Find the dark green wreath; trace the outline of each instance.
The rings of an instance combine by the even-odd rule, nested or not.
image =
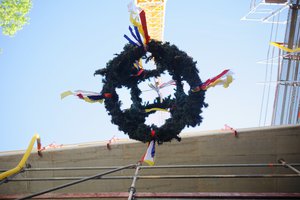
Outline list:
[[[196,92],[189,91],[187,95],[184,91],[182,81],[186,81],[192,89],[202,84],[197,72],[196,63],[184,52],[180,50],[174,45],[151,40],[147,45],[147,49],[134,46],[130,44],[125,45],[124,50],[114,58],[108,62],[106,68],[97,70],[94,74],[104,76],[102,81],[104,84],[101,94],[110,93],[112,98],[105,98],[105,106],[108,112],[112,117],[111,122],[119,127],[120,130],[129,135],[130,138],[144,142],[148,142],[152,140],[162,143],[166,141],[170,141],[174,138],[179,141],[182,139],[178,136],[185,126],[190,126],[194,127],[202,122],[201,112],[202,107],[207,105],[204,101],[205,91],[201,90]],[[141,91],[138,87],[139,83],[144,81],[153,77],[157,77],[167,71],[176,82],[175,98],[167,97],[160,101],[159,97],[154,100],[153,103],[143,102],[140,97]],[[169,109],[171,117],[166,120],[165,124],[159,127],[153,124],[151,126],[145,125],[145,118],[156,111],[152,111],[146,114],[145,109],[160,108]],[[115,88],[125,87],[130,89],[132,103],[130,109],[120,110],[121,102]],[[157,68],[153,70],[145,70],[137,76],[138,70],[134,67],[134,63],[141,58],[146,59],[146,63],[153,58]],[[146,57],[147,52],[152,54]]]

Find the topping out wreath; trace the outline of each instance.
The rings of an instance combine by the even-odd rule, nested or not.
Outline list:
[[[156,141],[160,144],[173,139],[181,140],[179,136],[180,132],[186,127],[200,125],[202,118],[200,115],[202,112],[202,108],[208,105],[204,102],[205,92],[208,88],[217,85],[222,85],[226,88],[233,80],[229,70],[225,70],[217,76],[208,80],[203,83],[198,75],[199,72],[196,67],[196,62],[183,51],[179,50],[176,46],[154,40],[150,40],[147,30],[146,16],[143,10],[133,8],[129,5],[130,19],[135,28],[128,27],[130,32],[135,41],[131,40],[127,35],[123,35],[129,42],[124,48],[122,52],[108,62],[105,68],[96,71],[94,75],[103,75],[103,88],[100,93],[78,90],[74,92],[68,91],[61,94],[62,98],[70,95],[74,95],[90,103],[99,102],[104,102],[112,123],[118,125],[119,129],[133,139],[144,142]],[[174,96],[169,96],[165,98],[158,97],[151,102],[143,102],[140,96],[142,92],[138,85],[142,82],[159,76],[167,72],[172,78],[176,86]],[[170,118],[166,120],[164,124],[159,127],[153,124],[149,126],[145,124],[146,119],[149,115],[161,110],[170,112]],[[132,103],[129,109],[121,109],[121,102],[115,89],[124,87],[130,90]],[[143,69],[141,64],[143,59],[146,63],[153,59],[157,69],[149,70]],[[183,80],[190,86],[189,92],[185,92],[183,86]]]
[[[205,90],[200,90],[196,92],[189,91],[187,95],[184,91],[182,81],[186,81],[192,89],[202,84],[197,72],[196,63],[184,52],[179,50],[176,46],[151,40],[147,46],[147,50],[130,44],[124,46],[124,50],[113,59],[108,62],[106,68],[98,70],[94,73],[104,76],[102,94],[111,94],[111,98],[105,98],[105,106],[108,112],[112,117],[112,123],[118,125],[119,129],[130,136],[130,138],[144,142],[155,140],[159,143],[170,141],[174,138],[180,141],[179,133],[187,126],[195,126],[201,124],[202,118],[200,115],[202,107],[207,105],[204,102]],[[176,83],[176,87],[174,97],[169,96],[163,99],[157,98],[151,103],[142,101],[140,97],[141,91],[137,84],[151,78],[159,76],[164,73],[168,73]],[[165,121],[165,124],[159,127],[153,124],[150,126],[145,124],[145,118],[158,110],[156,108],[169,110],[171,117]],[[132,103],[129,109],[121,110],[121,102],[115,88],[127,87],[130,91]],[[136,66],[136,62],[142,58],[147,60],[145,61],[153,60],[158,68],[151,70],[145,70]],[[151,53],[150,57],[146,57],[147,52]]]

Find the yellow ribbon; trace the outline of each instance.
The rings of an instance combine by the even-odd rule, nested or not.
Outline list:
[[[61,94],[61,99],[65,98],[66,97],[74,94],[74,93],[70,91],[66,91],[62,93]]]
[[[300,52],[298,51],[300,51],[300,47],[295,49],[288,48],[276,42],[271,42],[270,44],[276,47],[278,47],[278,48],[290,53]]]
[[[131,12],[130,15],[130,21],[133,25],[137,27],[139,32],[142,36],[144,40],[143,43],[145,44],[146,39],[145,36],[142,26],[142,24],[137,20],[133,17],[133,12]]]
[[[224,88],[228,88],[231,83],[233,82],[233,78],[232,75],[227,75],[226,79],[219,79],[209,85],[205,88],[205,90],[211,87],[215,87],[217,85],[223,85]]]
[[[134,67],[137,69],[141,68],[142,69],[143,69],[142,62],[142,61],[140,58],[138,62],[137,60],[134,64]]]
[[[145,109],[146,114],[147,113],[153,111],[159,111],[170,112],[166,109],[158,108],[151,108],[149,109]]]
[[[83,100],[89,103],[97,103],[95,102],[103,103],[104,101],[104,99],[98,100],[94,101],[96,100],[92,100],[87,97],[84,97]]]
[[[96,100],[91,100],[91,99],[87,97],[83,97],[83,100],[89,103],[97,103],[95,102],[103,103],[104,101],[104,99],[97,100],[95,101]],[[62,93],[61,94],[61,99],[65,98],[66,97],[71,95],[75,95],[76,97],[76,93],[75,93],[71,91],[66,91]]]

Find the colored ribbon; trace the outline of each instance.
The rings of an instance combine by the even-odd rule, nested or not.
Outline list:
[[[140,76],[144,71],[142,64],[142,60],[140,58],[139,61],[135,61],[134,65],[133,63],[134,67],[135,69],[136,67],[137,73],[135,74],[130,76]]]
[[[137,40],[141,45],[142,46],[143,46],[143,42],[140,36],[140,34],[137,27],[135,25],[134,27],[135,32],[137,39]]]
[[[147,45],[150,39],[150,37],[148,33],[147,26],[146,16],[145,11],[140,8],[136,6],[135,6],[133,2],[130,2],[128,5],[128,10],[130,13],[130,21],[136,28],[139,33],[143,38],[144,42],[143,40],[142,44]]]
[[[63,144],[58,145],[54,142],[44,147],[40,148],[40,151],[44,151],[48,149],[61,148],[63,147]]]
[[[142,10],[139,15],[140,15],[141,22],[144,33],[145,39],[145,44],[149,44],[148,43],[150,39],[150,36],[148,35],[147,24],[146,19],[146,15],[144,11],[145,10]]]
[[[89,103],[97,103],[95,102],[103,103],[104,99],[107,98],[111,98],[112,96],[112,94],[110,93],[105,93],[101,94],[93,92],[80,90],[77,90],[73,92],[72,91],[68,91],[61,93],[61,99],[63,99],[68,96],[72,95],[76,96],[85,101]]]
[[[146,152],[143,156],[141,160],[141,162],[146,162],[148,165],[153,166],[155,162],[154,163],[155,153],[155,142],[153,139],[152,141],[148,143],[148,146]]]
[[[280,43],[276,42],[270,42],[270,44],[276,47],[278,47],[278,48],[283,50],[284,51],[291,53],[300,52],[300,47],[293,49],[286,47]]]
[[[132,40],[125,34],[124,35],[125,38],[132,44],[139,47],[143,47],[143,42],[140,36],[140,34],[137,27],[135,25],[134,28],[135,34],[133,31],[131,27],[129,25],[129,30],[132,36],[137,42],[137,43]]]
[[[226,69],[218,75],[210,79],[209,79],[200,85],[192,89],[192,92],[197,92],[201,90],[206,90],[211,87],[215,87],[217,85],[223,85],[224,89],[225,88],[229,87],[233,80],[232,73],[229,69]]]
[[[152,90],[156,91],[159,97],[162,98],[162,92],[161,94],[160,89],[173,85],[175,85],[176,82],[174,80],[170,80],[170,81],[164,83],[160,83],[160,82],[158,79],[156,82],[155,80],[155,85],[151,83],[148,84],[148,86],[152,89],[150,90],[145,90],[142,92],[152,91]]]
[[[144,40],[145,41],[146,41],[146,39],[143,29],[142,24],[138,21],[138,17],[134,18],[133,15],[135,14],[131,13],[130,16],[130,21],[133,25],[133,26],[137,27],[137,28],[139,32],[142,36]],[[145,42],[143,43],[145,44]]]
[[[146,114],[147,113],[153,111],[159,111],[170,112],[166,109],[160,108],[151,108],[149,109],[145,109]]]
[[[124,36],[129,42],[130,43],[133,45],[140,47],[140,45],[139,45],[133,41],[132,41],[125,33]]]
[[[140,69],[137,74],[131,75],[132,76],[139,76],[145,71],[142,69]]]
[[[107,145],[107,149],[110,150],[111,150],[111,144],[114,143],[118,142],[116,141],[120,139],[116,138],[116,136],[114,136],[108,141]]]
[[[233,128],[229,126],[226,124],[224,126],[224,130],[228,130],[232,131],[232,132],[236,138],[237,136],[238,138],[238,134],[237,131]]]

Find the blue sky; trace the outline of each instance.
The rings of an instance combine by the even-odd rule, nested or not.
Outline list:
[[[92,0],[87,1],[79,0],[49,0],[39,1],[33,0],[33,7],[30,13],[30,24],[27,25],[13,37],[0,35],[0,47],[3,51],[0,55],[0,87],[2,94],[0,106],[0,151],[14,150],[26,148],[32,136],[36,133],[40,134],[43,146],[51,143],[64,144],[109,140],[114,135],[119,138],[128,138],[112,124],[103,104],[89,104],[72,97],[61,100],[60,95],[63,91],[80,89],[98,92],[102,89],[101,76],[93,76],[94,71],[105,66],[108,61],[113,58],[113,54],[120,52],[127,42],[122,34],[128,34],[129,18],[127,7],[129,1],[123,0],[106,1]],[[224,69],[229,68],[234,72],[234,83],[227,89],[220,87],[209,89],[206,94],[206,101],[210,106],[203,110],[203,122],[199,127],[184,129],[183,132],[223,129],[225,123],[235,128],[257,127],[259,122],[263,86],[256,83],[264,81],[266,67],[256,62],[266,58],[269,45],[271,25],[257,22],[249,22],[240,20],[249,10],[250,1],[216,1],[212,3],[208,1],[188,0],[184,1],[168,0],[166,6],[165,29],[164,39],[186,52],[196,61],[201,79],[205,80],[218,74]],[[266,126],[270,124],[270,117],[273,100],[271,93]],[[284,32],[284,26],[279,26],[279,41]],[[128,98],[129,92],[121,90],[120,95]]]

